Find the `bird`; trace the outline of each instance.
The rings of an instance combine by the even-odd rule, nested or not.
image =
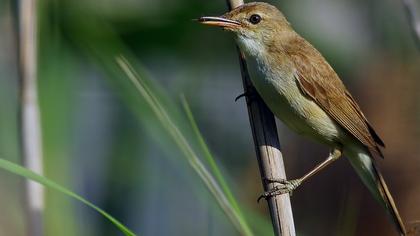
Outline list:
[[[250,2],[242,5],[220,16],[204,16],[197,19],[202,24],[221,27],[225,30],[233,32],[240,48],[245,52],[246,56],[255,62],[262,76],[252,76],[251,81],[257,92],[276,117],[298,134],[308,137],[328,146],[331,150],[329,156],[321,163],[302,177],[294,180],[272,179],[267,181],[279,183],[274,188],[261,195],[266,198],[281,194],[290,193],[312,176],[344,155],[348,158],[351,164],[361,179],[373,196],[386,210],[393,222],[400,235],[406,235],[406,230],[393,198],[377,165],[376,161],[378,157],[384,158],[382,149],[385,145],[335,71],[317,49],[295,31],[282,12],[272,5],[262,2]]]

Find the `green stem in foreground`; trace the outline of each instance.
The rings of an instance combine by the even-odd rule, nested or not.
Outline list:
[[[199,141],[199,143],[204,153],[204,155],[209,164],[211,169],[212,169],[216,178],[219,182],[227,197],[235,209],[240,213],[240,209],[238,204],[222,174],[215,161],[198,127],[191,110],[185,97],[185,96],[181,95],[181,101],[183,106],[194,132],[197,137]]]
[[[44,186],[55,190],[75,199],[79,201],[92,208],[101,214],[110,221],[118,228],[127,236],[136,236],[136,234],[134,233],[116,219],[92,203],[75,193],[64,187],[49,179],[21,166],[0,158],[0,168],[1,168],[15,174],[36,182]]]
[[[213,195],[222,209],[240,233],[241,235],[252,236],[253,234],[251,230],[240,213],[236,209],[229,201],[220,186],[203,164],[198,157],[182,132],[181,132],[157,98],[143,80],[135,71],[126,59],[121,56],[116,59],[118,64],[132,82],[136,89],[143,97],[150,106],[157,117],[164,127],[168,132],[187,159],[190,164]]]

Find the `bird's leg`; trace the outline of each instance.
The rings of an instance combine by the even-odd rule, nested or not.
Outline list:
[[[300,178],[292,180],[279,179],[267,178],[264,180],[273,183],[278,183],[281,185],[278,185],[271,189],[263,193],[258,199],[258,201],[263,198],[267,199],[267,198],[278,195],[286,193],[290,193],[303,183],[305,181],[315,174],[341,157],[342,152],[340,148],[334,148],[326,160],[319,164],[313,169]]]

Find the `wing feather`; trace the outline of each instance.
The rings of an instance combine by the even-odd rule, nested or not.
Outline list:
[[[315,102],[331,117],[340,125],[369,149],[372,154],[376,154],[382,157],[384,156],[378,146],[384,146],[384,144],[367,120],[360,108],[345,87],[335,72],[317,50],[305,40],[298,38],[295,42],[291,43],[289,48],[286,48],[286,51],[292,59],[296,69],[296,79],[301,91]],[[305,54],[300,53],[305,51]]]

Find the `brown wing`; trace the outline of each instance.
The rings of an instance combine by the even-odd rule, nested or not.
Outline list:
[[[384,146],[383,142],[376,133],[367,120],[359,107],[345,87],[342,82],[334,71],[318,51],[311,45],[302,38],[297,38],[286,50],[291,57],[294,64],[297,69],[297,83],[304,94],[313,100],[332,118],[369,149],[372,154],[376,154],[382,157],[384,157],[378,146]]]

